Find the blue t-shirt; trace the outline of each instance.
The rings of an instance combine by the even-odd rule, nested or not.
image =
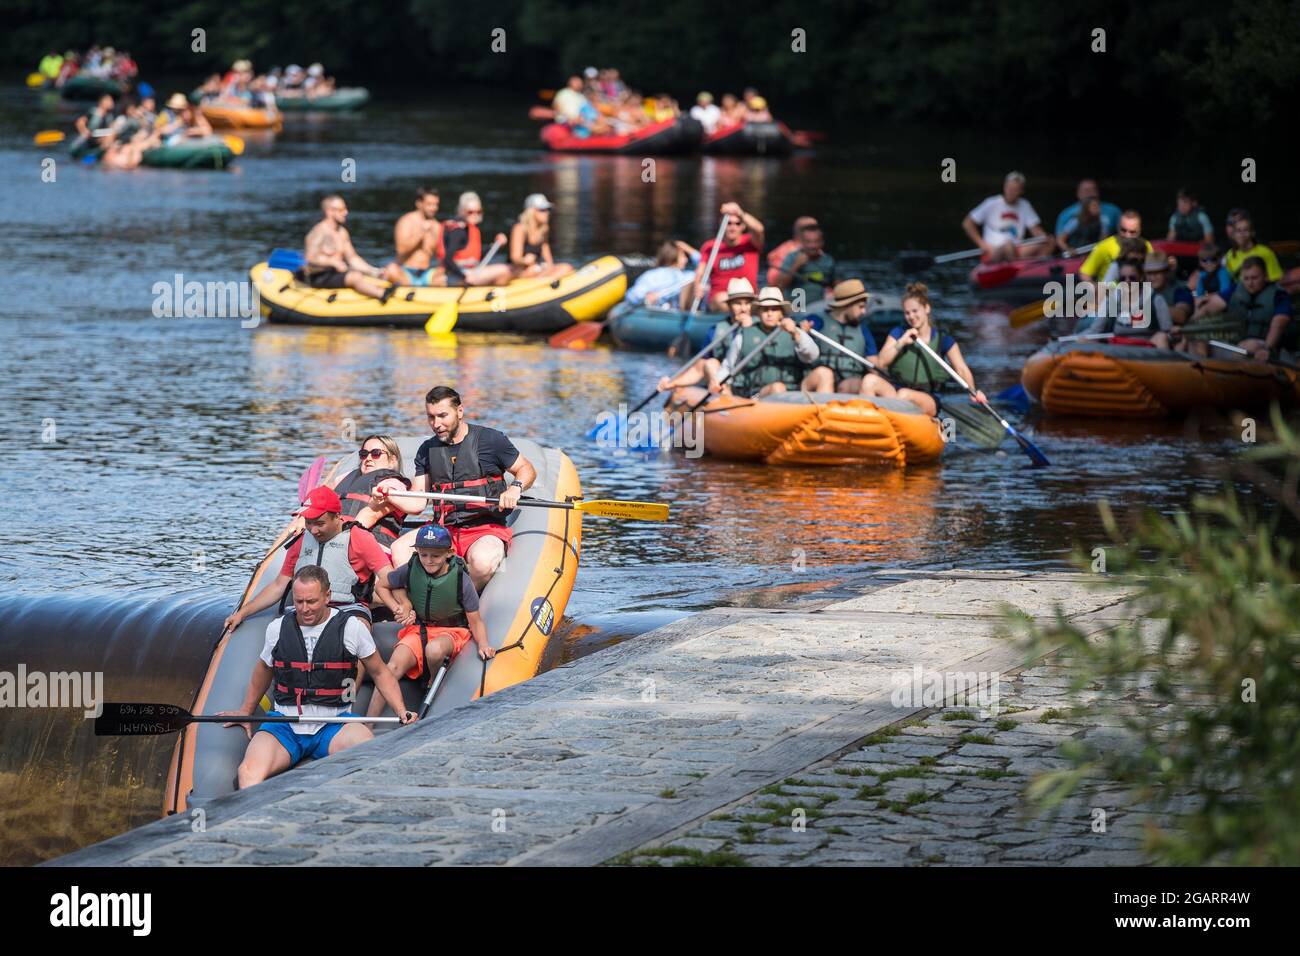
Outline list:
[[[1108,236],[1114,234],[1123,211],[1114,203],[1102,202],[1100,206],[1100,218],[1102,226],[1102,236]],[[1071,220],[1077,220],[1081,210],[1081,205],[1078,201],[1063,209],[1056,219],[1055,230],[1056,235],[1072,231],[1070,224]]]
[[[676,301],[671,297],[664,299],[664,293],[679,292],[694,278],[694,266],[698,265],[699,257],[698,252],[690,257],[690,268],[680,270],[671,266],[665,266],[653,268],[641,274],[627,293],[625,298],[628,302],[639,305],[645,302],[647,295],[653,292],[660,295],[654,306],[671,310],[676,307]]]
[[[1221,265],[1216,273],[1217,279],[1217,287],[1213,290],[1225,298],[1230,295],[1234,284],[1234,280],[1227,268]],[[1203,270],[1198,277],[1195,293],[1195,297],[1199,298],[1206,294],[1206,274]]]

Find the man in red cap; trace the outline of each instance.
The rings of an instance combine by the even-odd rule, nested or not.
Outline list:
[[[370,621],[369,593],[375,576],[385,579],[394,570],[389,557],[368,531],[353,521],[343,521],[341,500],[329,486],[321,486],[311,491],[298,514],[304,519],[306,530],[288,550],[278,578],[225,620],[226,629],[236,628],[244,619],[279,603],[299,566],[316,565],[325,569],[331,583],[329,605],[342,611],[357,610]],[[395,612],[401,609],[395,602],[389,609]]]

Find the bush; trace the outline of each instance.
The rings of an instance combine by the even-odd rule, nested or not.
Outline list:
[[[1132,735],[1131,746],[1065,750],[1075,766],[1037,778],[1029,795],[1044,810],[1059,804],[1087,779],[1101,774],[1132,788],[1138,800],[1179,813],[1174,828],[1150,831],[1147,848],[1158,862],[1184,864],[1300,865],[1300,595],[1295,548],[1300,441],[1274,410],[1275,442],[1245,454],[1232,470],[1238,480],[1217,497],[1194,499],[1190,510],[1167,518],[1148,511],[1126,536],[1104,502],[1100,507],[1112,542],[1100,587],[1137,588],[1138,619],[1089,637],[1058,613],[1054,624],[1042,628],[1022,615],[1011,615],[1011,627],[1035,658],[1060,643],[1076,689],[1100,684],[1112,692],[1127,692],[1140,685],[1155,706],[1109,707]],[[1256,501],[1267,506],[1264,518],[1256,512]],[[1088,560],[1079,552],[1075,559],[1085,568]]]

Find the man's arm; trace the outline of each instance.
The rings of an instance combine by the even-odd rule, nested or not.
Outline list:
[[[513,464],[507,469],[523,487],[513,486],[509,487],[498,499],[498,506],[503,510],[510,510],[516,507],[523,492],[532,486],[536,480],[537,474],[534,467],[521,453]]]
[[[478,649],[480,658],[485,660],[495,656],[495,651],[489,644],[485,625],[479,611],[467,611],[466,616],[468,627]]]
[[[254,664],[244,699],[238,711],[219,711],[217,716],[251,716],[256,714],[261,700],[270,687],[273,676],[273,670],[259,657]],[[224,724],[225,727],[241,726],[251,740],[252,734],[251,722],[232,721]]]
[[[979,228],[971,216],[967,215],[962,222],[962,227],[965,233],[973,244],[985,252],[989,250],[983,239]]]
[[[351,242],[349,234],[346,229],[340,229],[340,236],[342,247],[342,257],[349,268],[366,274],[377,279],[381,274],[381,270],[368,264],[356,251]]]
[[[224,623],[224,629],[231,630],[238,627],[242,621],[278,603],[293,578],[280,574],[271,585],[261,591],[243,606],[227,617]]]
[[[789,288],[794,284],[794,280],[798,271],[808,261],[808,257],[800,250],[796,250],[788,255],[778,268],[776,283],[778,287],[784,290]]]
[[[402,723],[408,723],[416,719],[416,715],[407,710],[399,685],[383,661],[380,653],[376,650],[361,660],[376,689],[394,713],[402,717]]]

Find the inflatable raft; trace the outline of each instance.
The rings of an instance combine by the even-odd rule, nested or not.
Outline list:
[[[1065,275],[1076,274],[1086,259],[1086,255],[1066,258],[1034,258],[1005,263],[983,263],[975,267],[970,274],[970,282],[975,289],[983,291],[1031,290],[1040,294],[1044,283],[1064,280]],[[1173,255],[1182,260],[1186,259],[1195,260],[1200,243],[1159,240],[1152,240],[1152,247],[1157,251]]]
[[[282,118],[279,111],[273,108],[258,108],[218,101],[210,101],[200,104],[199,108],[202,114],[214,128],[225,128],[241,130],[270,130],[279,131],[282,127]]]
[[[620,259],[605,255],[558,279],[522,279],[503,287],[400,288],[385,304],[350,289],[314,289],[297,281],[288,270],[270,268],[264,261],[249,270],[260,297],[262,316],[273,322],[319,325],[421,327],[442,305],[457,303],[459,331],[554,332],[578,322],[602,318],[626,293],[626,272]]]
[[[697,312],[693,317],[685,310],[657,308],[623,301],[611,311],[607,327],[616,345],[629,350],[663,351],[679,340],[684,330],[689,338],[689,353],[697,352],[711,340],[715,327],[726,318],[722,313]],[[897,297],[872,295],[866,320],[878,347],[893,328],[903,323],[901,303]],[[819,329],[824,320],[824,302],[820,301],[809,307],[808,316],[813,317]]]
[[[1031,356],[1023,369],[1022,383],[1027,393],[1051,414],[1094,417],[1155,418],[1185,413],[1194,409],[1246,410],[1265,408],[1274,400],[1286,405],[1297,400],[1298,373],[1274,365],[1242,359],[1204,359],[1153,347],[1057,341]]]
[[[809,143],[780,122],[746,122],[717,128],[712,134],[704,137],[701,143],[701,150],[706,154],[727,155],[789,156],[797,149],[811,148]]]
[[[910,402],[837,393],[786,392],[756,400],[727,395],[717,396],[697,410],[697,433],[706,453],[719,458],[782,465],[845,465],[901,467],[939,460],[945,444],[938,421],[928,416]],[[686,404],[670,406],[670,410],[683,414],[706,394],[701,388],[685,389]]]
[[[541,139],[546,148],[559,152],[647,155],[665,155],[691,152],[697,147],[703,134],[700,124],[690,117],[682,116],[646,126],[630,133],[613,135],[580,137],[574,135],[566,124],[552,122],[541,129]]]
[[[534,676],[572,591],[580,557],[581,513],[562,509],[520,508],[511,514],[513,541],[504,563],[482,593],[481,611],[492,646],[499,649],[517,644],[486,663],[478,659],[472,645],[455,658],[440,687],[427,720]],[[247,741],[244,731],[215,724],[193,724],[179,736],[171,761],[163,808],[167,814],[183,811],[191,804],[232,792]],[[199,714],[238,709],[274,611],[268,610],[245,621],[215,646],[207,672],[189,709]],[[580,481],[570,460],[562,452],[516,438],[515,444],[539,474],[528,496],[560,500],[581,495]],[[240,600],[241,605],[277,578],[293,524],[281,532],[268,556],[259,565]],[[396,643],[397,623],[377,621],[372,631],[382,656],[387,659]],[[400,683],[409,708],[418,711],[425,688],[403,678]],[[326,480],[329,485],[355,466],[355,453],[348,453],[337,464]],[[408,468],[423,437],[398,440]],[[367,680],[359,693],[355,712],[364,713],[372,688]],[[401,732],[384,725],[376,725],[376,732]]]
[[[234,159],[234,153],[220,136],[185,139],[174,145],[166,145],[143,152],[141,160],[143,166],[163,168],[221,170],[227,168]]]
[[[78,74],[69,78],[58,88],[62,98],[70,100],[94,100],[106,94],[116,97],[124,94],[128,88],[123,84],[108,78],[83,74]]]
[[[281,112],[297,112],[316,111],[341,112],[359,109],[369,101],[370,95],[366,88],[339,88],[331,95],[312,98],[301,95],[292,95],[276,94],[276,105]]]

